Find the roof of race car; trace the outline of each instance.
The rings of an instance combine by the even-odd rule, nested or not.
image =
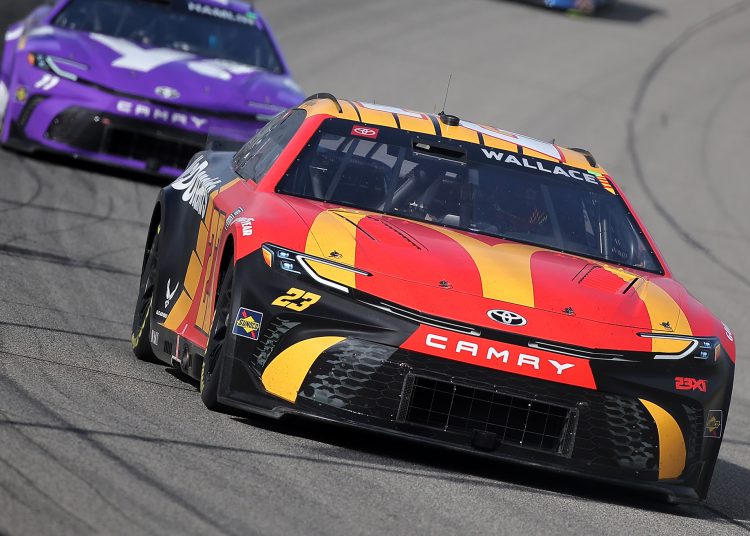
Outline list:
[[[446,124],[438,115],[423,113],[385,105],[340,99],[336,100],[332,97],[310,98],[298,107],[307,111],[308,116],[321,115],[328,115],[356,122],[439,136],[458,141],[468,142],[503,151],[509,151],[534,158],[560,163],[585,170],[595,175],[606,189],[615,194],[610,178],[604,169],[591,163],[584,152],[564,147],[500,129],[463,120],[457,125]]]

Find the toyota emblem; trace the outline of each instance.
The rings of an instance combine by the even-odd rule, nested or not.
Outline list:
[[[172,100],[180,97],[180,93],[177,89],[166,86],[160,86],[155,88],[155,93],[163,98]]]
[[[379,129],[375,128],[368,127],[364,126],[356,125],[352,129],[351,134],[367,138],[377,138],[379,133]]]
[[[487,312],[488,317],[495,321],[506,325],[517,326],[524,326],[527,322],[525,318],[517,313],[505,310],[491,310]]]

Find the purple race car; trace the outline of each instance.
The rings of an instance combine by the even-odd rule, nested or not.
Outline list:
[[[616,0],[544,0],[544,5],[551,8],[560,10],[573,11],[589,14],[593,13],[600,9],[613,6]]]
[[[209,142],[225,146],[246,141],[274,115],[301,102],[304,97],[293,79],[267,24],[250,5],[232,0],[63,0],[34,10],[26,19],[10,26],[6,32],[0,79],[0,141],[5,145],[27,152],[38,150],[58,152],[113,165],[167,175],[178,175],[196,151],[203,150]]]

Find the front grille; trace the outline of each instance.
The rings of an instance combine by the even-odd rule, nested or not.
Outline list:
[[[155,171],[164,166],[180,169],[184,168],[195,153],[204,149],[207,137],[203,134],[190,132],[177,128],[114,115],[103,114],[83,108],[71,107],[58,114],[51,123],[46,133],[49,139],[80,149],[145,162],[149,170]]]
[[[280,316],[274,319],[270,326],[266,328],[258,341],[255,351],[251,359],[251,365],[259,371],[262,371],[271,355],[276,349],[281,338],[290,330],[300,324],[300,322],[295,322]]]
[[[402,422],[470,436],[476,433],[494,434],[498,442],[567,456],[571,450],[577,413],[572,409],[540,401],[415,375],[408,375],[405,380],[404,389],[398,420]]]
[[[184,140],[171,139],[159,136],[156,132],[150,133],[115,127],[110,129],[104,140],[102,151],[112,155],[145,162],[155,161],[151,166],[157,169],[162,166],[166,166],[181,169],[186,167],[193,155],[204,149],[204,144],[199,144]]]

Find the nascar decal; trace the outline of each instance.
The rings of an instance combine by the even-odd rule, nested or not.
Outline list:
[[[263,313],[250,309],[240,307],[233,328],[233,334],[254,340],[258,339],[263,317]]]
[[[481,150],[486,158],[500,162],[541,172],[586,182],[591,184],[605,186],[593,174],[567,166],[559,164],[555,164],[527,156],[522,157],[515,153],[510,153],[482,148]]]
[[[492,341],[477,337],[422,325],[414,333],[400,348],[408,350],[505,372],[527,376],[549,381],[593,389],[597,388],[588,360],[566,356],[498,341]]]
[[[209,195],[222,181],[218,178],[210,178],[205,171],[209,164],[207,160],[201,155],[186,169],[180,177],[173,182],[171,186],[176,190],[183,191],[182,200],[188,203],[200,215],[202,219],[205,218]]]
[[[616,192],[610,180],[609,176],[603,173],[595,171],[590,169],[589,173],[595,176],[606,190],[611,194],[616,195]]]

